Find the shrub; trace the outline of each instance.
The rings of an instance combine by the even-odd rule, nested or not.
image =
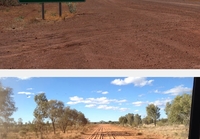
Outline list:
[[[69,12],[72,13],[76,13],[76,4],[71,2],[69,2],[67,3],[69,10]]]
[[[0,0],[0,5],[7,6],[17,6],[22,5],[17,1],[19,0]]]
[[[26,135],[26,131],[23,130],[19,132],[20,136],[22,136],[22,137]]]

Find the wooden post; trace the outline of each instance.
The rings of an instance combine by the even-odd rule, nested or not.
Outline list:
[[[42,18],[44,21],[44,13],[45,15],[44,10],[44,3],[42,3]]]
[[[61,18],[62,14],[62,6],[60,1],[59,3],[59,15]]]

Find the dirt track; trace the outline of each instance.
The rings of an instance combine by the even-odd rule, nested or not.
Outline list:
[[[77,4],[78,13],[73,17],[58,21],[45,21],[29,22],[36,14],[42,16],[36,11],[41,9],[41,5],[37,4],[30,4],[19,7],[11,7],[10,12],[17,9],[25,14],[22,27],[13,23],[13,18],[19,17],[16,12],[12,14],[6,13],[4,10],[0,16],[0,69],[7,69],[13,68],[18,69],[30,68],[47,69],[104,69],[161,69],[187,69],[200,68],[200,3],[196,2],[183,2],[170,0],[169,2],[158,0],[86,0],[86,2]],[[46,4],[47,11],[51,9],[57,9],[58,4]]]
[[[148,133],[140,132],[139,131],[139,130],[129,128],[125,128],[120,126],[113,125],[101,124],[96,127],[92,133],[80,138],[89,139],[161,139],[165,138],[164,136],[160,135],[153,135]],[[167,139],[172,139],[168,137],[167,137]]]

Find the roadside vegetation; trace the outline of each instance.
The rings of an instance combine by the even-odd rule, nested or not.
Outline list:
[[[23,6],[28,6],[32,4],[35,4],[33,3],[20,3],[19,0],[0,0],[0,7],[3,7],[1,8],[0,9],[3,9],[0,11],[12,12],[12,9],[16,7]],[[63,16],[69,15],[67,16],[71,15],[71,16],[77,13],[77,6],[76,2],[65,2],[65,3],[67,6],[66,8],[67,12],[61,12],[63,13],[61,18],[63,19],[64,18]],[[58,11],[47,10],[47,11],[45,10],[44,12],[45,16],[49,19],[60,19],[59,15],[60,14],[56,12]],[[22,19],[24,19],[24,15],[26,17],[29,12],[27,13],[23,13],[23,16],[19,15],[16,15]],[[40,9],[34,9],[34,11],[42,9],[38,7]],[[43,3],[38,3],[38,5],[40,5]],[[6,10],[2,10],[5,9],[5,8],[7,7],[7,9]],[[40,13],[43,11],[37,11]],[[57,8],[57,3],[56,6]],[[62,4],[64,5],[64,3]],[[35,18],[37,18],[36,16]]]
[[[171,103],[169,102],[166,103],[165,112],[167,116],[167,118],[161,118],[160,120],[160,108],[153,104],[149,104],[146,108],[146,112],[147,116],[142,119],[141,115],[137,114],[129,113],[124,116],[119,117],[119,122],[121,126],[123,126],[137,128],[142,132],[146,133],[155,134],[159,134],[163,135],[163,138],[171,137],[175,139],[186,139],[188,138],[189,126],[190,118],[191,102],[192,98],[191,94],[181,94],[183,95],[179,95],[174,98]]]
[[[89,130],[88,125],[89,121],[82,112],[76,110],[69,107],[65,107],[63,102],[58,100],[48,100],[44,92],[37,95],[35,95],[34,99],[37,105],[33,113],[35,118],[31,121],[24,123],[22,118],[19,118],[17,122],[12,118],[10,118],[17,109],[13,100],[12,94],[12,88],[4,87],[0,83],[0,133],[0,137],[4,139],[29,139],[33,138],[42,139],[57,139],[55,138],[61,139],[64,137],[78,139],[80,135]]]

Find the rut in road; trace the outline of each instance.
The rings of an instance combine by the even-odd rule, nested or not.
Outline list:
[[[111,129],[106,129],[106,134],[108,135],[109,139],[127,139],[123,136],[117,136],[113,133],[112,133]]]
[[[123,136],[121,136],[117,137],[119,136],[115,137],[117,136],[113,133],[112,133],[111,129],[103,128],[101,127],[99,128],[93,132],[93,134],[87,139],[127,139]]]
[[[103,129],[104,128],[98,128],[98,129],[94,131],[94,133],[87,139],[103,139],[102,133]]]

